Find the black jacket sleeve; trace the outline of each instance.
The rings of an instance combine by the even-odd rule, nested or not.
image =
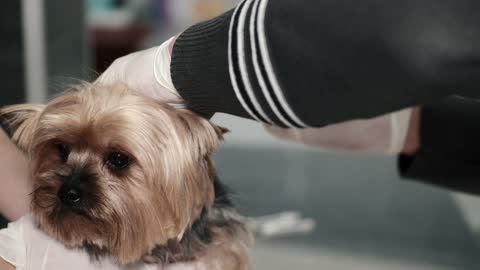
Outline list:
[[[400,109],[409,106],[427,103],[457,94],[469,97],[479,97],[480,84],[480,0],[365,0],[361,1],[339,0],[244,0],[234,9],[214,19],[192,26],[180,35],[174,46],[171,67],[172,78],[175,86],[187,103],[189,108],[204,115],[222,112],[287,127],[321,126],[350,119],[371,117]]]
[[[399,169],[402,176],[408,179],[415,179],[429,183],[434,184],[469,193],[480,195],[480,180],[478,176],[480,167],[480,157],[478,153],[480,148],[480,100],[475,100],[458,97],[452,97],[434,104],[428,104],[422,107],[420,123],[420,148],[417,154],[410,156],[401,156],[398,161]]]

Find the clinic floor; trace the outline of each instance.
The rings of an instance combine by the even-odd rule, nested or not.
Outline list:
[[[303,215],[316,219],[316,227],[312,233],[277,237],[266,239],[258,239],[253,254],[253,269],[299,270],[308,269],[349,269],[430,270],[466,270],[479,269],[480,263],[479,242],[470,223],[472,210],[469,218],[452,193],[414,182],[402,181],[396,175],[394,158],[355,156],[322,153],[317,151],[235,146],[226,145],[216,157],[220,178],[236,191],[235,201],[243,213],[250,216],[266,215],[288,210],[300,211]],[[480,205],[477,198],[471,198],[476,204],[473,216],[480,217]]]

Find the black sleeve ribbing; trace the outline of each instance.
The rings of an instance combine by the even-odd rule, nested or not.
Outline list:
[[[174,85],[192,110],[208,115],[219,111],[285,126],[321,126],[350,119],[371,117],[409,106],[431,102],[456,94],[473,97],[480,97],[480,17],[477,13],[480,8],[480,0],[414,0],[390,1],[366,0],[362,1],[342,0],[248,0],[242,2],[238,8],[212,20],[193,26],[180,35],[174,47],[171,69]],[[229,36],[229,28],[233,28],[231,40]],[[261,45],[268,50],[266,55]]]
[[[209,117],[216,112],[224,112],[244,117],[249,117],[242,107],[238,102],[231,85],[228,70],[228,58],[227,54],[228,34],[229,24],[233,11],[229,11],[221,16],[205,22],[200,23],[191,27],[185,31],[177,38],[173,51],[171,67],[171,73],[172,79],[177,90],[186,101],[188,108],[196,112]]]

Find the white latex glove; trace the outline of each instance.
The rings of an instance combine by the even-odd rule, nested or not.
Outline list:
[[[278,138],[292,140],[309,145],[320,147],[330,150],[356,152],[373,152],[395,154],[400,153],[404,147],[410,122],[412,111],[412,107],[404,110],[370,119],[362,120],[355,120],[327,126],[320,128],[294,129],[296,128],[285,129],[273,126],[266,126],[267,130]]]
[[[179,263],[163,267],[159,265],[148,265],[143,263],[126,267],[120,267],[112,263],[109,259],[105,259],[98,262],[90,260],[89,256],[84,251],[67,249],[61,243],[56,241],[37,229],[32,220],[31,216],[26,216],[13,223],[10,223],[8,228],[0,231],[0,258],[14,266],[19,270],[82,270],[89,269],[93,270],[97,269],[108,270],[206,270],[201,265],[197,265],[192,263],[188,264]]]
[[[129,54],[115,60],[110,66],[96,81],[105,84],[110,84],[118,82],[123,82],[133,90],[142,95],[166,102],[174,106],[181,106],[183,101],[176,90],[173,84],[170,71],[171,55],[171,47],[175,40],[174,36],[159,46]]]

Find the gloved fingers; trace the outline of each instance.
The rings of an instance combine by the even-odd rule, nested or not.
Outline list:
[[[170,68],[171,56],[169,48],[174,39],[172,38],[165,42],[160,46],[132,53],[116,59],[96,81],[103,84],[123,83],[136,92],[142,95],[177,106],[184,103],[176,90],[173,84],[170,73]]]

